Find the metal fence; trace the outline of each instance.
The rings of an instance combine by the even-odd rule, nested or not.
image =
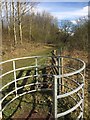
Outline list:
[[[0,63],[0,67],[1,65],[3,69],[8,66],[7,65],[7,64],[11,66],[10,70],[5,70],[7,71],[2,70],[2,74],[0,76],[0,81],[2,78],[2,85],[0,89],[0,94],[2,94],[2,96],[0,100],[0,118],[3,118],[2,114],[5,109],[6,109],[8,105],[19,97],[26,94],[31,93],[38,91],[45,91],[52,90],[53,92],[54,97],[53,98],[53,105],[54,109],[53,114],[55,119],[57,119],[59,118],[67,115],[78,109],[79,112],[78,113],[77,119],[82,118],[83,118],[84,106],[84,83],[85,77],[84,79],[85,73],[85,65],[84,61],[80,60],[81,59],[72,58],[64,56],[35,56],[31,57],[25,57],[8,60]],[[60,103],[64,98],[69,100],[72,98],[71,102],[66,100],[68,102],[68,106],[72,101],[72,107],[68,107],[68,110],[61,111],[59,105],[62,103]],[[17,73],[23,70],[31,70],[35,71],[33,75],[31,72],[31,74],[17,78]],[[49,81],[49,78],[46,84],[52,84],[52,86],[51,88],[47,87],[48,88],[42,88],[42,85],[44,85],[44,82],[40,80],[39,79],[43,77],[45,76],[52,79],[52,81]],[[29,82],[27,84],[23,84],[20,86],[18,86],[18,81],[22,80],[22,81],[26,78],[35,78],[35,81]],[[3,91],[8,88],[13,84],[14,84],[14,88],[12,90],[5,94],[3,94]],[[9,103],[3,104],[6,98],[14,93],[14,97],[8,102]],[[14,79],[10,81],[11,82],[5,81],[5,76],[11,75],[9,74],[12,74],[13,78]],[[38,72],[42,69],[44,69],[45,68],[49,68],[49,75],[46,71],[46,73]],[[53,64],[52,65],[52,60],[53,58],[57,60],[57,62]],[[29,60],[27,61],[26,61],[27,65],[25,65],[21,62],[23,61],[25,62],[24,60]],[[22,91],[22,89],[26,88],[29,87],[29,89],[26,91]],[[58,73],[53,72],[54,68],[56,70],[57,68]],[[25,66],[19,66],[19,62],[20,62]],[[23,92],[19,93],[19,91],[20,90]],[[49,64],[47,64],[47,61],[49,61]],[[5,83],[4,85],[3,81],[4,79]],[[34,86],[32,90],[31,87],[33,86]],[[63,58],[63,62],[62,64],[62,60]]]

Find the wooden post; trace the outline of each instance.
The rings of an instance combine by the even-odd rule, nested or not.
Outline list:
[[[63,64],[63,56],[61,59],[61,67],[62,65],[61,73],[63,76],[63,69],[64,71]],[[62,78],[61,83],[62,81],[62,92],[64,92],[64,80],[62,76],[61,80]]]
[[[63,66],[63,57],[61,57],[59,61],[60,62],[59,65],[60,66],[62,67],[58,69],[60,69],[59,72],[59,76],[60,74],[63,75],[63,69],[64,71]],[[62,76],[60,79],[60,84],[61,84],[60,88],[61,92],[64,92],[64,80]],[[58,56],[62,56],[62,47],[58,55]]]
[[[59,76],[58,87],[58,94],[61,93],[62,89],[62,80]],[[58,67],[59,75],[61,75],[61,67],[60,69],[61,63],[61,59],[59,54],[58,57]]]

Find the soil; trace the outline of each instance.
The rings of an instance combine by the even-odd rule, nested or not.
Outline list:
[[[31,115],[31,111],[30,113],[25,113],[22,115],[21,115],[17,118],[11,118],[14,120],[53,120],[53,118],[52,114],[47,113],[49,114],[47,114],[42,112],[33,111]]]

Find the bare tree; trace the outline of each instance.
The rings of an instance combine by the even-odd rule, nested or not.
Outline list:
[[[29,35],[30,40],[32,40],[32,15],[34,11],[34,7],[38,4],[40,3],[38,2],[30,2],[30,14],[31,16],[29,20],[30,24],[30,28]]]
[[[31,15],[29,20],[30,24],[30,29],[29,34],[30,40],[31,42],[32,36],[31,38],[32,34],[31,30],[32,28],[32,9],[33,11],[32,7],[31,7],[30,12]],[[30,5],[31,6],[31,3]]]
[[[8,38],[7,40],[11,43],[12,46],[14,42],[14,46],[15,45],[19,42],[18,39],[18,34],[19,36],[21,45],[23,42],[23,36],[25,36],[23,33],[24,29],[23,29],[26,25],[24,23],[24,18],[26,17],[28,18],[27,16],[29,16],[29,19],[30,19],[28,23],[26,24],[29,24],[30,27],[29,28],[27,36],[28,34],[31,41],[32,36],[31,33],[32,26],[31,28],[32,24],[32,17],[30,16],[34,16],[32,14],[32,9],[36,7],[35,6],[39,3],[34,2],[30,2],[24,1],[26,2],[21,2],[20,0],[14,1],[16,0],[12,0],[11,2],[7,0],[2,0],[3,2],[3,20],[5,24],[4,25],[3,31],[4,29],[6,33],[6,29],[7,30],[8,36],[4,36]],[[12,42],[11,39],[13,33],[13,37],[14,39]]]
[[[0,0],[0,51],[3,51],[1,50],[2,48],[2,2]],[[0,53],[0,62],[1,60],[1,54],[3,53]],[[1,95],[0,97],[1,99]]]
[[[14,25],[13,24],[14,36],[14,45],[18,44],[17,43],[16,30],[16,25],[15,21],[16,23],[15,16],[15,9],[13,0],[12,1],[12,12]]]
[[[9,43],[10,41],[10,32],[9,19],[8,10],[9,2],[6,1],[8,0],[6,0],[5,5],[6,3],[6,17],[8,29],[8,33]]]
[[[18,18],[19,32],[20,38],[20,42],[22,45],[23,40],[22,42],[22,22],[21,9],[21,5],[19,0],[18,0],[17,4],[17,8]]]
[[[18,0],[17,5],[17,9],[18,19],[19,29],[20,41],[21,45],[23,41],[23,34],[22,27],[23,29],[22,24],[23,20],[23,16],[28,13],[28,11],[31,15],[33,10],[33,8],[39,3],[33,2],[28,2],[30,3],[26,2],[20,2],[20,0]],[[32,17],[30,17],[30,29],[29,33],[30,39],[31,41],[32,34],[31,36],[31,31],[32,27],[31,29],[32,21]],[[29,12],[29,11],[30,11],[31,12]]]

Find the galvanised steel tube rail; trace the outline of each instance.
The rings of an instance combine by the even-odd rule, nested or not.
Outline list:
[[[72,91],[64,94],[60,95],[57,96],[57,99],[67,97],[70,95],[71,95],[79,91],[84,85],[85,84],[81,84],[81,85]]]
[[[85,62],[80,59],[77,58],[72,58],[67,56],[58,56],[58,58],[62,58],[63,57],[63,58],[67,58],[67,59],[69,58],[73,60],[75,60],[81,62],[83,65],[79,70],[76,70],[77,71],[71,72],[70,74],[68,73],[67,74],[63,74],[63,76],[61,75],[61,77],[68,77],[68,76],[71,76],[75,74],[80,73],[85,68]],[[0,63],[1,66],[3,64],[8,62],[12,62],[12,61],[24,60],[24,59],[34,59],[34,58],[37,59],[37,58],[52,58],[52,56],[33,56],[32,57],[30,56],[30,57],[15,58],[15,59],[11,59],[11,60],[4,61]],[[3,77],[4,75],[1,75],[0,78]],[[13,72],[13,70],[12,71],[9,71],[10,73]],[[22,68],[21,69],[24,69],[24,67]],[[27,69],[28,67],[26,67]],[[17,69],[20,70],[20,69]],[[55,57],[54,58],[55,58]],[[32,66],[31,66],[32,67]],[[34,66],[33,66],[34,67]],[[8,74],[8,73],[7,73]],[[5,74],[6,75],[6,74]]]
[[[54,78],[55,76],[54,85],[54,116],[55,120],[57,120],[57,119],[66,115],[74,111],[75,109],[76,111],[79,106],[81,108],[81,112],[80,112],[78,117],[76,118],[78,119],[82,118],[83,120],[83,116],[84,104],[83,106],[84,102],[84,90],[83,86],[84,88],[85,73],[86,72],[84,72],[84,76],[81,72],[85,70],[85,65],[84,61],[83,61],[79,59],[77,59],[81,61],[80,62],[84,65],[78,70],[71,68],[70,69],[76,70],[74,72],[63,74],[55,75]],[[70,92],[69,92],[62,94],[59,95],[57,94],[58,90],[57,92],[58,86],[58,79],[64,78],[68,78],[68,80],[70,76],[76,75],[79,74],[80,74],[82,79],[82,83],[81,84],[77,82],[78,85],[76,89],[74,89]],[[78,96],[78,93],[81,89],[82,91],[82,95],[80,101],[74,106],[68,110],[64,111],[65,112],[58,113],[58,106],[57,108],[58,102],[57,103],[58,99],[64,98],[67,97],[68,97],[76,93]],[[59,60],[61,58],[60,56]],[[61,85],[63,86],[62,83]],[[81,106],[82,104],[82,108]]]
[[[15,97],[10,101],[3,107],[2,112],[3,112],[8,105],[21,96],[25,95],[25,94],[37,92],[36,88],[35,90],[28,91],[21,94],[17,94],[19,95]],[[38,89],[38,91],[51,91],[53,89]]]
[[[42,57],[44,59],[52,58],[52,56],[31,56],[27,57],[17,58],[1,62],[0,65],[6,64],[10,62],[14,63],[11,65],[13,65],[13,69],[0,75],[0,78],[4,78],[3,77],[10,74],[11,73],[13,73],[14,80],[8,83],[0,88],[0,92],[7,87],[13,83],[15,83],[15,89],[7,94],[2,98],[0,100],[0,116],[2,119],[2,113],[7,106],[12,102],[19,97],[28,93],[32,93],[38,91],[43,91],[52,90],[50,89],[39,89],[29,90],[26,92],[24,92],[20,94],[18,94],[18,90],[19,90],[28,86],[31,86],[36,85],[38,88],[38,85],[41,85],[41,83],[37,81],[36,83],[30,83],[26,85],[19,87],[17,86],[17,82],[20,80],[22,80],[26,78],[41,77],[46,76],[55,78],[54,80],[54,84],[51,85],[54,85],[54,113],[55,111],[54,115],[55,119],[56,119],[73,111],[77,109],[77,107],[81,106],[82,102],[83,104],[84,99],[84,92],[83,88],[84,84],[84,77],[81,72],[85,69],[85,65],[84,61],[83,61],[80,59],[75,58],[71,58],[67,56],[54,56],[54,58],[57,58],[59,61],[59,65],[57,66],[56,64],[55,66],[50,65],[50,66],[48,65],[40,65],[39,61],[38,63],[39,58],[41,61]],[[73,87],[71,92],[69,92],[59,95],[57,95],[57,83],[58,85],[57,80],[59,78],[64,78],[64,77],[69,79],[70,76],[76,75],[79,74],[80,74],[83,80],[83,83],[81,84],[80,85],[77,81],[76,84],[78,85],[76,89],[73,89]],[[57,114],[58,110],[57,109],[57,99],[62,99],[60,98],[68,97],[75,93],[76,93],[80,90],[82,89],[83,93],[83,97],[81,97],[82,99],[72,108],[68,110],[63,113],[61,113]],[[81,63],[82,65],[82,67],[81,68],[77,70],[73,68],[66,66],[68,67],[64,66],[61,66],[60,63],[60,58],[68,59],[70,60],[74,60]],[[49,67],[51,66],[52,69],[52,67],[56,67],[60,68],[59,71],[59,75],[51,74],[53,75],[43,74],[39,74],[38,72],[38,68],[45,66],[43,67]],[[29,69],[33,69],[33,68],[36,70],[36,74],[34,75],[30,75],[18,78],[16,78],[16,72],[22,70]],[[27,66],[19,68],[16,68],[16,61],[19,62],[17,61],[24,60],[28,60],[26,59],[30,59],[34,60],[34,64],[36,65],[31,66],[30,64]],[[14,93],[15,95],[15,97],[9,101],[2,109],[2,104],[5,99],[11,94]],[[73,72],[68,73],[64,74],[60,74],[60,69],[63,67],[65,69],[67,68],[73,70]],[[83,114],[81,111],[80,114],[77,118],[81,118],[79,117],[83,116]],[[82,109],[83,107],[83,106],[82,104]],[[39,65],[37,64],[39,63]],[[75,80],[74,81],[75,83]]]
[[[36,77],[37,75],[30,75],[28,76],[27,76],[16,79],[16,81],[18,81],[22,79],[33,77]],[[3,86],[0,90],[1,93],[2,90],[3,89],[9,85],[15,82],[15,80],[12,80],[12,81]],[[36,66],[32,66],[28,67],[23,67],[20,69],[20,68],[15,70],[16,71],[24,69],[29,68],[35,68]],[[6,75],[10,73],[14,72],[14,70],[8,72],[7,72],[4,74],[0,76],[1,78]],[[45,75],[50,76],[54,76],[52,75],[43,74],[42,76],[47,76]],[[78,84],[81,85],[75,81],[75,80],[71,80],[77,83],[75,84]],[[69,79],[71,78],[68,77],[64,77]],[[80,72],[79,74],[82,76],[82,74]],[[69,69],[76,70],[72,68],[71,68]],[[40,77],[40,75],[38,75],[38,77]],[[38,66],[39,68],[40,66],[41,65]],[[67,68],[69,67],[64,67]]]
[[[70,95],[70,97],[76,102],[74,103],[78,103],[77,99],[73,97]],[[82,99],[82,98],[78,93],[77,96],[80,98],[78,99]],[[70,87],[64,86],[66,87],[69,89],[74,90],[70,88],[69,88]],[[81,110],[82,112],[82,107],[80,106],[79,106]],[[65,94],[64,92],[63,94]]]
[[[57,102],[58,99],[65,98],[65,97],[69,97],[69,96],[71,97],[71,95],[77,92],[83,88],[84,84],[81,84],[80,86],[70,92],[68,92],[60,95],[57,95],[57,77],[55,78],[55,81],[54,81],[54,107],[55,108],[54,111],[55,113],[54,114],[55,119],[58,119],[58,118],[66,115],[74,111],[74,110],[76,110],[78,107],[80,107],[81,104],[83,104],[83,96],[80,101],[75,106],[66,111],[61,113],[58,113],[58,108],[57,108],[57,105],[58,105]],[[82,109],[80,113],[83,111]],[[83,118],[83,115],[82,118]],[[78,94],[77,94],[78,95]],[[83,108],[82,108],[83,109]]]
[[[81,99],[74,107],[64,112],[57,114],[57,118],[64,116],[72,112],[78,108],[82,103],[83,99]]]

